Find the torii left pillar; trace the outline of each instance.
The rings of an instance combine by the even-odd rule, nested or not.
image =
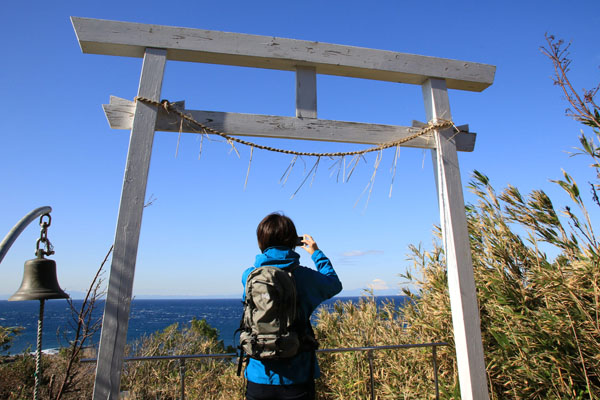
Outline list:
[[[137,101],[131,132],[113,251],[111,269],[102,325],[103,327],[100,340],[93,400],[118,399],[121,374],[130,309],[135,268],[148,175],[157,118],[157,107]],[[168,51],[164,49],[146,48],[144,57],[138,92],[139,96],[159,101]]]

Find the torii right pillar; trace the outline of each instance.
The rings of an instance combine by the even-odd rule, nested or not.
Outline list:
[[[476,292],[463,193],[453,129],[446,129],[434,133],[436,147],[432,152],[437,189],[442,233],[447,266],[448,283],[453,325],[456,356],[462,400],[489,399],[486,371],[481,334],[479,311]],[[440,120],[452,120],[446,83],[443,79],[429,78],[422,86],[423,97],[428,121],[433,122]]]

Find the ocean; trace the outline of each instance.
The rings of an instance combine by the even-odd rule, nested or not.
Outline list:
[[[145,335],[151,334],[177,322],[181,325],[188,324],[193,318],[206,320],[210,325],[218,330],[225,345],[234,345],[234,332],[238,328],[242,312],[242,303],[240,299],[184,299],[180,300],[164,299],[154,300],[134,299],[131,304],[131,310],[127,338],[127,342],[131,343]],[[22,326],[23,332],[14,338],[9,351],[2,354],[19,354],[25,351],[35,351],[39,310],[39,301],[24,301],[10,302],[0,299],[0,326],[5,327]],[[74,335],[75,323],[68,302],[64,300],[47,300],[45,304],[43,327],[43,350],[50,351],[67,346]],[[390,300],[401,306],[407,300],[405,296],[380,296],[376,297],[378,303]],[[332,307],[336,301],[358,301],[360,297],[336,297],[324,303],[323,307]],[[104,302],[99,302],[92,318],[101,318],[104,308]],[[97,346],[100,336],[99,330],[88,345]],[[73,300],[74,307],[80,309],[82,300]]]

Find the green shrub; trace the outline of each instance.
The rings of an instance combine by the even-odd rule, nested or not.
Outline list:
[[[12,340],[23,331],[23,327],[6,327],[0,326],[0,353],[4,353],[8,351],[12,344]]]
[[[35,362],[35,357],[27,353],[23,353],[22,355],[3,357],[0,367],[0,398],[14,400],[33,397]],[[42,358],[42,366],[48,365]]]

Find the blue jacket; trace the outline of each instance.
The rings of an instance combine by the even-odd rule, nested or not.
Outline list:
[[[257,255],[254,266],[247,269],[242,276],[242,283],[245,289],[247,278],[252,270],[265,265],[276,266],[282,268],[294,265],[298,266],[294,271],[299,307],[298,311],[299,317],[308,322],[313,311],[324,301],[334,296],[342,290],[342,285],[330,261],[321,250],[317,250],[311,255],[317,270],[305,267],[299,265],[299,254],[287,247],[270,247],[261,254]],[[250,358],[249,362],[245,371],[245,376],[249,381],[260,384],[284,385],[304,383],[310,380],[311,365],[314,361],[313,378],[318,378],[320,374],[317,361],[313,357],[311,352],[303,352],[289,359],[281,360],[265,360],[261,361]]]

